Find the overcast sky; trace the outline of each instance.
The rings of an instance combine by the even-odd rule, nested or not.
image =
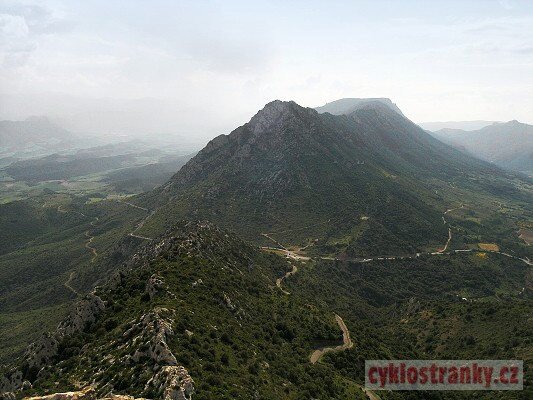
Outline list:
[[[463,120],[519,120],[533,124],[533,0],[402,1],[398,0],[338,1],[283,0],[279,1],[123,0],[56,0],[26,1],[1,0],[0,8],[0,119],[19,119],[35,114],[48,114],[80,129],[184,134],[206,138],[229,131],[245,122],[266,103],[274,99],[293,100],[304,106],[316,106],[343,97],[389,97],[401,108],[405,115],[416,122]]]

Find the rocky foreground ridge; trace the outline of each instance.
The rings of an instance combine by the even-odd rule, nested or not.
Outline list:
[[[101,294],[116,289],[131,272],[144,267],[153,259],[172,248],[176,251],[176,242],[188,253],[199,245],[192,229],[186,237],[166,233],[160,241],[155,241],[139,249],[109,280],[105,285],[98,287],[75,303],[68,317],[58,325],[56,330],[43,336],[27,348],[23,356],[6,372],[0,378],[0,400],[20,398],[19,393],[45,381],[50,374],[61,370],[61,364],[56,365],[57,357],[64,342],[86,330],[107,310],[106,302],[100,298]],[[128,356],[116,361],[109,356],[111,364],[128,365],[135,364],[149,370],[153,377],[147,382],[144,391],[157,398],[187,400],[191,399],[194,392],[194,381],[185,368],[177,363],[176,358],[166,343],[173,334],[172,330],[174,310],[157,307],[131,321],[128,329],[124,334],[124,343],[114,343],[112,347],[127,348]],[[80,389],[83,384],[89,384],[83,390],[53,394],[30,398],[35,399],[134,399],[130,396],[113,395],[114,387],[110,383],[100,387],[95,383],[105,371],[104,367],[94,375],[94,382],[80,382]],[[144,291],[150,300],[159,295],[172,297],[163,280],[156,275],[152,275],[146,282]],[[200,229],[217,229],[208,224],[188,223],[187,225]]]
[[[113,395],[110,397],[98,398],[95,391],[92,387],[87,387],[80,391],[72,392],[58,393],[50,395],[33,397],[27,397],[26,400],[132,400],[136,399],[132,396],[122,395]],[[143,400],[143,398],[137,398],[137,400]]]

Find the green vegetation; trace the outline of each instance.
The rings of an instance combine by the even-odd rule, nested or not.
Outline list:
[[[13,361],[13,354],[21,354],[29,342],[35,341],[45,331],[52,331],[63,318],[67,310],[67,305],[64,303],[50,308],[44,307],[38,308],[30,311],[8,312],[0,312],[0,335],[2,345],[0,349],[0,360],[6,361]]]
[[[355,347],[344,352],[327,354],[323,362],[335,367],[343,376],[360,383],[364,383],[364,359],[523,359],[526,367],[526,379],[531,380],[533,370],[529,364],[533,361],[532,343],[533,323],[527,316],[533,303],[531,292],[522,290],[532,267],[494,254],[484,258],[464,254],[447,257],[428,257],[415,260],[373,262],[368,264],[321,262],[310,262],[285,283],[288,290],[342,315],[351,332]],[[472,393],[458,394],[441,392],[436,398],[451,398],[524,399],[533,394],[533,387],[527,383],[524,393]],[[408,394],[379,392],[383,399],[410,398]],[[437,394],[423,394],[429,398]]]
[[[496,255],[477,257],[475,253],[442,257],[425,257],[415,260],[373,262],[369,264],[324,261],[299,263],[297,274],[286,279],[282,285],[292,294],[287,295],[274,286],[275,279],[290,269],[281,257],[257,250],[238,239],[207,224],[188,224],[169,232],[160,245],[152,244],[139,252],[152,261],[131,272],[117,287],[100,289],[96,292],[106,303],[106,311],[82,333],[63,341],[50,375],[24,394],[71,390],[95,379],[99,387],[112,385],[115,392],[143,396],[146,382],[151,378],[154,360],[146,356],[133,363],[132,355],[149,347],[134,339],[142,331],[135,327],[148,313],[158,310],[159,315],[171,321],[173,334],[167,339],[168,346],[180,364],[185,366],[195,382],[196,398],[248,398],[255,395],[271,399],[340,398],[363,398],[360,388],[364,381],[364,359],[467,359],[471,358],[524,359],[526,367],[533,357],[531,337],[533,325],[527,316],[533,300],[522,288],[530,270],[525,264]],[[339,340],[341,333],[333,318],[333,312],[343,316],[355,345],[347,351],[328,353],[319,363],[312,365],[308,358],[315,347],[332,340]],[[468,398],[511,399],[527,398],[533,389],[528,385],[523,393],[457,393],[423,394],[429,398],[464,399]],[[146,290],[150,276],[157,276],[163,285],[152,299]],[[382,399],[410,399],[411,393],[378,393]],[[155,258],[151,248],[163,248]],[[531,380],[533,370],[528,367],[526,377]]]
[[[64,315],[65,307],[78,296],[72,289],[82,292],[88,291],[99,281],[106,278],[114,269],[114,264],[122,259],[116,252],[117,240],[127,234],[143,216],[143,212],[114,201],[105,202],[104,207],[84,204],[86,199],[50,193],[35,199],[0,205],[0,313],[2,320],[10,323],[0,323],[0,340],[3,344],[0,354],[0,362],[11,360],[37,336],[53,328]],[[41,324],[27,316],[41,314],[50,316]],[[90,245],[100,254],[94,261],[92,252],[87,246],[90,237],[94,237]],[[74,272],[73,278],[70,282],[71,289],[65,285]],[[120,223],[116,219],[118,214],[121,219]]]
[[[517,258],[533,259],[531,247],[518,237],[517,230],[533,227],[532,182],[462,155],[435,141],[398,114],[380,109],[360,109],[350,116],[320,115],[291,103],[273,103],[267,114],[278,115],[266,129],[260,114],[226,138],[220,136],[159,189],[131,198],[112,190],[73,195],[46,190],[32,199],[0,205],[0,318],[1,362],[20,354],[25,344],[55,324],[74,299],[100,285],[96,292],[106,303],[106,311],[82,332],[63,341],[49,376],[40,380],[25,394],[73,389],[94,379],[100,391],[112,387],[119,393],[154,396],[143,389],[154,373],[155,359],[146,354],[146,340],[135,340],[142,317],[154,313],[171,322],[173,334],[167,339],[169,349],[194,378],[197,398],[362,398],[364,359],[457,358],[517,358],[532,361],[530,308],[532,304],[533,274],[531,267]],[[333,314],[343,317],[355,345],[351,350],[327,353],[315,366],[308,361],[313,349],[339,340],[342,336]],[[138,187],[159,171],[158,167],[109,172],[108,179]],[[283,280],[283,292],[274,282],[292,268],[280,256],[287,248],[300,251],[311,260],[299,263],[297,273]],[[428,394],[429,399],[502,398],[500,394]],[[207,223],[174,225],[179,219],[212,221],[244,238],[246,242]],[[149,278],[155,275],[165,285],[154,298],[146,289]],[[116,288],[104,284],[121,268],[127,272]],[[379,393],[382,399],[413,398],[411,393]],[[496,245],[505,255],[480,250],[479,243]],[[524,392],[506,394],[508,399],[532,397],[530,385]],[[378,260],[382,256],[410,256],[404,259]],[[358,264],[350,260],[370,257],[372,261]],[[530,382],[533,372],[529,366],[525,374]],[[430,254],[443,249],[449,238],[445,254]],[[262,253],[256,246],[274,247]],[[25,367],[28,378],[36,372]]]
[[[257,393],[266,398],[304,399],[312,397],[329,398],[345,398],[347,389],[339,381],[334,370],[326,365],[310,365],[309,357],[316,343],[341,339],[341,333],[331,313],[294,296],[286,296],[273,284],[276,277],[284,273],[287,266],[283,259],[254,249],[243,242],[210,226],[190,229],[181,225],[173,234],[175,244],[167,248],[147,266],[129,275],[117,288],[110,290],[102,289],[97,292],[106,301],[107,311],[81,334],[71,338],[61,344],[56,367],[46,380],[39,383],[32,392],[65,390],[75,388],[75,381],[88,382],[96,379],[100,387],[108,383],[118,391],[140,396],[151,374],[153,360],[144,357],[137,363],[130,361],[133,353],[148,347],[136,347],[131,338],[140,332],[134,325],[140,321],[142,316],[155,309],[172,320],[173,334],[168,342],[171,350],[194,378],[196,390],[195,399],[230,398],[249,398]],[[164,282],[165,288],[151,300],[145,291],[149,277],[154,274]]]
[[[448,228],[442,221],[443,211],[463,205],[465,209],[449,215],[454,235],[450,244],[452,249],[462,249],[479,242],[497,243],[503,251],[513,251],[522,256],[532,253],[515,237],[519,222],[533,219],[531,199],[533,184],[526,178],[509,174],[481,161],[467,157],[435,140],[416,126],[386,106],[361,109],[348,116],[317,114],[294,103],[273,102],[250,121],[227,136],[217,138],[174,176],[169,183],[132,201],[149,209],[157,209],[138,232],[142,235],[153,237],[172,224],[176,217],[210,220],[261,246],[306,247],[309,255],[359,257],[407,255],[441,249],[446,241]],[[276,120],[266,127],[257,123],[263,114],[276,114]],[[512,213],[500,208],[501,204],[512,207]]]
[[[164,183],[183,165],[192,157],[182,153],[167,155],[162,151],[154,149],[140,152],[135,150],[135,143],[123,144],[123,147],[111,145],[82,150],[75,153],[53,154],[45,157],[19,161],[9,160],[4,166],[0,158],[0,204],[28,198],[39,197],[43,192],[52,191],[59,193],[81,196],[89,196],[89,201],[113,196],[117,194],[124,195],[138,194],[152,189]]]

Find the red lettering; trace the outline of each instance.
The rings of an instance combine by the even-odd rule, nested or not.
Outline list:
[[[434,364],[432,364],[431,368],[430,366],[431,379],[431,383],[434,384],[438,383],[437,379],[436,378],[436,373],[438,369],[438,367]]]
[[[465,383],[470,384],[471,382],[471,376],[470,372],[471,372],[470,368],[465,366],[462,366],[460,369],[460,383],[463,384]]]
[[[490,387],[492,379],[493,369],[493,367],[483,367],[483,370],[485,378],[485,387]]]
[[[455,384],[459,383],[458,382],[458,371],[456,367],[450,367],[448,371],[448,383]]]
[[[424,384],[426,384],[428,381],[428,377],[427,372],[428,368],[426,367],[422,367],[419,372],[420,374],[420,378],[419,383]]]
[[[447,368],[445,367],[439,367],[439,382],[440,384],[444,384],[444,376],[445,378]]]
[[[368,376],[369,380],[370,383],[375,384],[378,382],[374,375],[377,371],[377,368],[375,367],[371,367],[368,372]]]
[[[389,363],[389,383],[392,384],[396,384],[399,382],[398,373],[398,367],[395,367],[393,363]]]
[[[510,383],[513,384],[518,384],[519,382],[517,376],[519,372],[519,367],[512,366],[510,369],[512,373],[512,375],[510,379]]]
[[[506,384],[508,383],[508,379],[507,379],[506,375],[509,370],[507,367],[502,367],[500,370],[500,382],[504,384]]]
[[[479,368],[477,363],[473,363],[472,366],[472,372],[473,374],[472,379],[474,384],[482,383],[482,377],[481,368],[480,366]]]
[[[382,388],[385,386],[387,377],[388,368],[385,368],[381,367],[377,369],[380,377],[380,384]]]
[[[407,371],[407,379],[409,383],[410,384],[414,384],[417,382],[418,378],[418,372],[417,368],[413,367],[409,367]]]

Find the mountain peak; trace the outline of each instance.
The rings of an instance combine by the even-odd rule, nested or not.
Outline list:
[[[250,120],[249,125],[256,127],[262,125],[274,123],[281,120],[286,120],[294,117],[297,118],[304,118],[312,114],[316,114],[316,111],[311,109],[302,107],[293,101],[287,101],[275,100],[268,103]]]
[[[316,107],[315,110],[320,113],[325,113],[327,112],[334,115],[347,115],[359,109],[369,107],[369,105],[374,105],[379,104],[384,106],[402,116],[403,114],[396,104],[392,102],[389,98],[343,98],[326,104],[320,107]]]
[[[240,144],[245,140],[252,143],[281,139],[282,137],[287,138],[287,134],[291,132],[301,134],[309,131],[309,124],[318,121],[318,114],[314,109],[302,107],[293,101],[284,101],[276,100],[267,104],[251,118],[251,120],[240,129],[233,131],[228,137],[231,142],[237,140]]]
[[[262,110],[264,111],[265,110],[272,109],[280,111],[286,111],[290,110],[292,106],[299,106],[295,102],[291,100],[287,101],[277,99],[268,103],[264,106]]]

